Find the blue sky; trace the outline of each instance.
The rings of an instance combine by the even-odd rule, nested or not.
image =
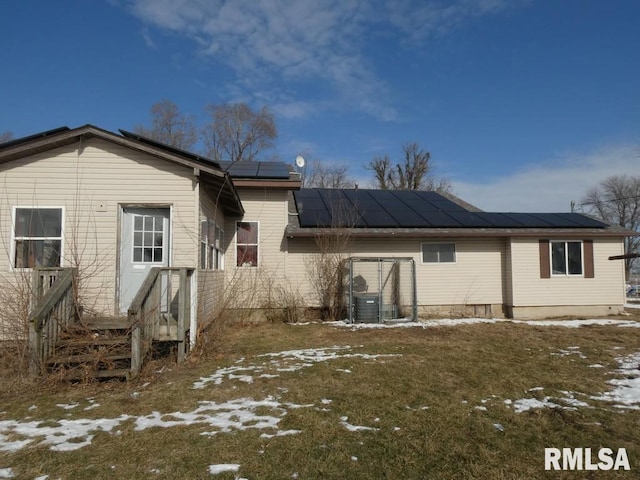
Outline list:
[[[457,195],[487,211],[565,211],[598,181],[611,174],[640,174],[640,27],[640,2],[633,0],[453,0],[447,1],[359,0],[172,0],[38,1],[4,1],[0,34],[2,73],[0,77],[0,131],[11,131],[17,137],[64,125],[74,127],[88,123],[113,131],[149,123],[149,109],[154,102],[168,98],[203,124],[206,103],[246,102],[257,108],[267,104],[276,115],[279,132],[276,152],[281,160],[293,162],[297,154],[326,162],[347,163],[362,187],[372,175],[362,168],[376,155],[399,156],[402,144],[413,140],[431,152],[436,174],[450,177]]]

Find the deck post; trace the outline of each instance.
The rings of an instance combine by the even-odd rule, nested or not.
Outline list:
[[[141,345],[141,327],[138,316],[129,314],[129,319],[132,325],[131,336],[131,369],[132,377],[140,373],[142,364]]]
[[[186,352],[185,329],[186,320],[189,318],[191,309],[190,306],[190,282],[188,282],[187,271],[186,267],[179,270],[178,315],[177,337],[178,343],[178,363],[182,363],[184,360]]]

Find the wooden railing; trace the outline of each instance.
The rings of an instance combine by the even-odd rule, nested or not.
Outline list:
[[[77,314],[74,292],[75,288],[74,281],[76,274],[76,268],[59,268],[57,269],[34,269],[32,278],[33,306],[29,315],[30,368],[33,373],[40,373],[44,361],[53,353],[59,333],[72,324],[77,322]]]
[[[178,342],[178,363],[183,361],[189,346],[189,340],[186,335],[190,327],[193,309],[191,296],[193,275],[196,269],[190,268],[153,267],[150,271],[128,309],[128,318],[132,331],[131,339],[132,347],[131,372],[134,376],[140,372],[142,363],[154,340],[172,340]]]

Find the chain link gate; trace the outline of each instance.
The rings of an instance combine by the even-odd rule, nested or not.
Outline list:
[[[345,291],[349,314],[349,322],[354,323],[379,323],[392,320],[403,319],[417,320],[415,265],[414,259],[409,257],[351,257],[347,259],[348,269],[348,281]]]

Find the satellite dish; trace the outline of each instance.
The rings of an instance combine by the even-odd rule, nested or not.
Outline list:
[[[295,161],[297,166],[300,168],[304,167],[305,163],[305,161],[303,157],[299,155],[300,156],[297,156]]]

